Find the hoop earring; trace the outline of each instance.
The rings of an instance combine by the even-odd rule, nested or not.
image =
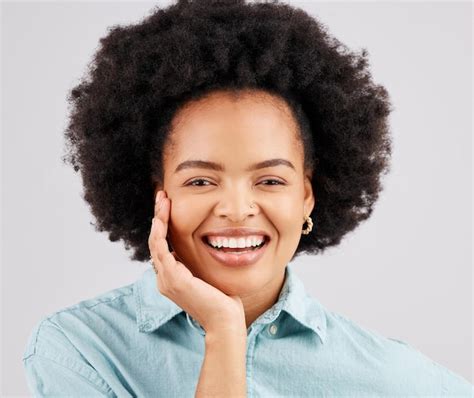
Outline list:
[[[305,222],[309,223],[308,224],[307,228],[306,228],[302,230],[302,234],[308,235],[312,230],[313,226],[313,222],[310,216],[305,216]]]

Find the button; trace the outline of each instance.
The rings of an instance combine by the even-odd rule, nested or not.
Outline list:
[[[270,334],[275,335],[277,331],[278,328],[277,327],[275,324],[271,324],[273,325],[270,325],[269,330]]]

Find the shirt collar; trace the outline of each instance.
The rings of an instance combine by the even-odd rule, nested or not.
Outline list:
[[[292,264],[288,264],[285,273],[285,281],[277,301],[274,305],[255,320],[252,325],[272,323],[278,317],[282,309],[304,326],[310,329],[318,335],[323,344],[326,339],[326,319],[325,310],[319,301],[307,294],[302,281],[291,268]],[[156,282],[156,275],[151,267],[143,273],[141,278],[134,283],[133,288],[136,305],[136,319],[139,331],[149,333],[154,331],[177,315],[185,311],[175,303],[162,294],[158,289]],[[189,322],[191,318],[192,323],[204,332],[200,325],[186,313]]]

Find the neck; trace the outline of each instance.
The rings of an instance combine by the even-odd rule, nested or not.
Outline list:
[[[278,300],[278,298],[285,281],[285,269],[283,273],[260,290],[257,293],[242,297],[241,298],[244,307],[247,330],[255,320],[262,314],[272,307]]]

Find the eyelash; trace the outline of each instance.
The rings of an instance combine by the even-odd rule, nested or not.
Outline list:
[[[200,187],[205,186],[207,185],[192,185],[194,182],[199,181],[205,181],[209,182],[208,180],[200,178],[198,178],[190,181],[184,186],[195,186]],[[275,179],[267,179],[262,181],[262,182],[269,181],[274,181],[278,183],[279,184],[263,184],[269,186],[285,185],[284,183],[279,180]]]

